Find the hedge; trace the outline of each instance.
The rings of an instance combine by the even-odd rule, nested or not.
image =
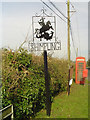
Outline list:
[[[10,104],[13,104],[14,106],[14,115],[16,119],[20,119],[25,118],[27,119],[35,115],[37,111],[38,111],[43,107],[45,107],[45,87],[44,70],[44,66],[43,55],[39,56],[34,56],[36,55],[27,52],[27,50],[21,49],[19,52],[18,50],[13,52],[12,50],[4,49],[2,52],[2,93],[2,107],[4,107]],[[61,91],[65,91],[67,88],[68,68],[67,61],[62,59],[58,59],[50,57],[48,57],[48,69],[50,77],[50,83],[51,99],[53,102],[53,98],[56,93]]]

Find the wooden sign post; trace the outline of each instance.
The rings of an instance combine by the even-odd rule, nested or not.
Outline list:
[[[47,115],[50,116],[51,106],[50,92],[50,81],[48,72],[48,68],[47,57],[47,51],[44,51],[44,65],[45,79],[45,83],[46,97],[46,105]]]

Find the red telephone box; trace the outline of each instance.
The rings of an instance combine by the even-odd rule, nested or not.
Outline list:
[[[88,71],[86,68],[86,64],[85,57],[77,57],[76,60],[76,77],[75,82],[78,84],[84,84],[85,82],[85,78],[87,77]]]

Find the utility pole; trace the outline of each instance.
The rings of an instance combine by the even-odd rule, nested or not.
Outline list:
[[[67,0],[67,18],[68,16],[67,22],[68,34],[68,38],[67,36],[68,40],[67,39],[68,43],[67,41],[68,45],[67,47],[68,49],[68,64],[69,70],[68,74],[69,72],[68,77],[68,82],[67,93],[69,96],[70,92],[70,84],[69,86],[70,78],[70,4],[69,0]]]
[[[67,41],[68,45],[68,48],[67,46],[68,50],[68,65],[69,69],[68,74],[68,90],[67,88],[68,92],[68,96],[70,93],[70,85],[71,75],[71,71],[70,60],[70,2],[71,1],[67,0],[67,19],[68,17],[67,21],[68,35],[68,41],[67,39],[68,43]],[[71,11],[71,12],[75,12],[76,11]]]
[[[70,4],[69,0],[67,0],[67,14],[68,18],[67,21],[68,33],[68,63],[70,67]]]

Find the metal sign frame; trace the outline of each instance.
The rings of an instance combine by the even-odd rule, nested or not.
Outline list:
[[[28,44],[28,48],[30,52],[40,51],[44,51],[44,50],[48,51],[52,50],[50,51],[54,50],[52,51],[57,50],[61,50],[61,41],[57,40],[56,35],[56,20],[55,16],[49,15],[48,16],[45,12],[46,11],[43,7],[42,11],[43,13],[40,15],[32,16],[32,27],[33,37],[32,41],[29,41]],[[45,37],[39,38],[41,37],[36,37],[35,29],[36,30],[37,28],[40,32],[41,29],[39,24],[39,20],[41,20],[41,19],[45,20],[45,25],[47,25],[47,22],[50,22],[50,27],[52,27],[51,30],[53,27],[53,32],[54,30],[52,37],[50,36],[52,38],[48,39],[45,39]],[[47,31],[51,32],[48,30],[44,32],[43,33],[47,35]],[[39,26],[40,29],[39,29],[35,26]]]

